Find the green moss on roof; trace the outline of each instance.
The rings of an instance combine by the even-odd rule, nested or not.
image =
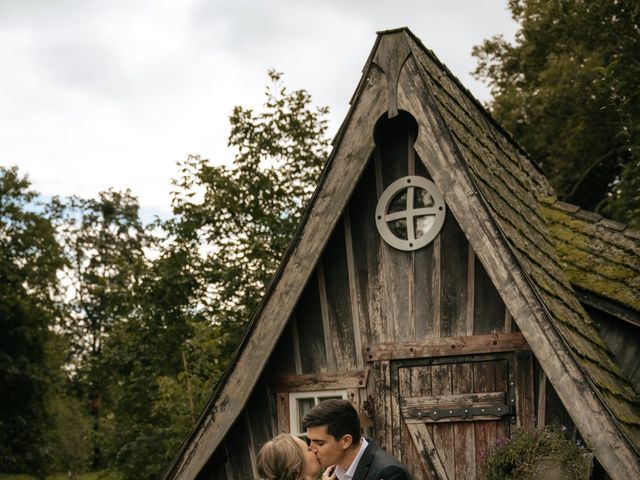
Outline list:
[[[637,395],[614,360],[590,318],[576,297],[572,285],[592,291],[622,303],[640,308],[638,289],[631,295],[637,266],[640,272],[640,235],[627,238],[609,224],[594,225],[594,221],[600,221],[598,216],[574,216],[558,208],[548,181],[505,131],[501,129],[437,59],[410,36],[408,41],[420,67],[421,75],[433,103],[468,169],[472,181],[478,188],[486,206],[539,297],[549,319],[558,331],[624,432],[640,452],[640,405]],[[593,286],[593,276],[581,273],[590,268],[602,277]]]
[[[561,204],[553,199],[546,199],[540,204],[548,223],[548,228],[561,260],[565,274],[572,284],[582,289],[619,303],[640,312],[640,240],[621,231],[609,228],[606,222],[599,222],[597,217],[590,221],[586,216],[579,217],[577,207],[572,213],[565,204]]]

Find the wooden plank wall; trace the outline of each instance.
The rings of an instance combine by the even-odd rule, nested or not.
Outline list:
[[[280,375],[297,375],[370,370],[368,385],[349,390],[350,399],[362,410],[367,399],[376,414],[376,441],[391,452],[394,436],[405,446],[410,440],[404,426],[394,424],[392,419],[399,411],[396,399],[390,388],[390,361],[367,361],[367,348],[384,343],[406,344],[412,352],[411,342],[427,346],[443,338],[494,334],[511,333],[515,329],[501,299],[452,214],[448,211],[441,233],[428,246],[413,252],[400,252],[383,242],[376,228],[374,218],[377,200],[384,189],[397,179],[410,173],[431,178],[412,147],[417,128],[412,118],[402,113],[395,119],[380,123],[375,135],[377,150],[370,160],[349,203],[299,301],[259,383],[256,387],[245,410],[212,458],[210,464],[198,478],[224,478],[220,473],[220,458],[226,459],[226,480],[254,478],[256,452],[268,438],[287,428],[288,396],[274,391],[269,378]],[[550,417],[555,406],[544,402]],[[374,398],[383,388],[387,396]],[[474,372],[477,384],[483,372]],[[217,472],[213,477],[207,471]]]

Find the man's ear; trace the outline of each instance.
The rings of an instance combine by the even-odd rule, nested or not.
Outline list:
[[[342,446],[343,450],[350,448],[353,442],[353,438],[351,434],[347,434],[342,437]]]

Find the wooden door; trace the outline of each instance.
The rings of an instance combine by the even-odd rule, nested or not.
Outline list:
[[[484,478],[486,456],[501,442],[509,437],[511,423],[515,418],[515,398],[513,374],[513,357],[480,356],[472,358],[445,359],[397,362],[391,369],[392,389],[396,391],[398,410],[397,426],[394,431],[393,450],[410,468],[415,479],[452,480],[462,480]]]

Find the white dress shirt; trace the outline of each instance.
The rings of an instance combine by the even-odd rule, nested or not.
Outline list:
[[[349,467],[346,471],[339,466],[336,466],[335,473],[338,480],[352,480],[360,460],[368,444],[367,440],[363,437],[361,437],[361,442],[359,450],[356,456],[353,461]]]

